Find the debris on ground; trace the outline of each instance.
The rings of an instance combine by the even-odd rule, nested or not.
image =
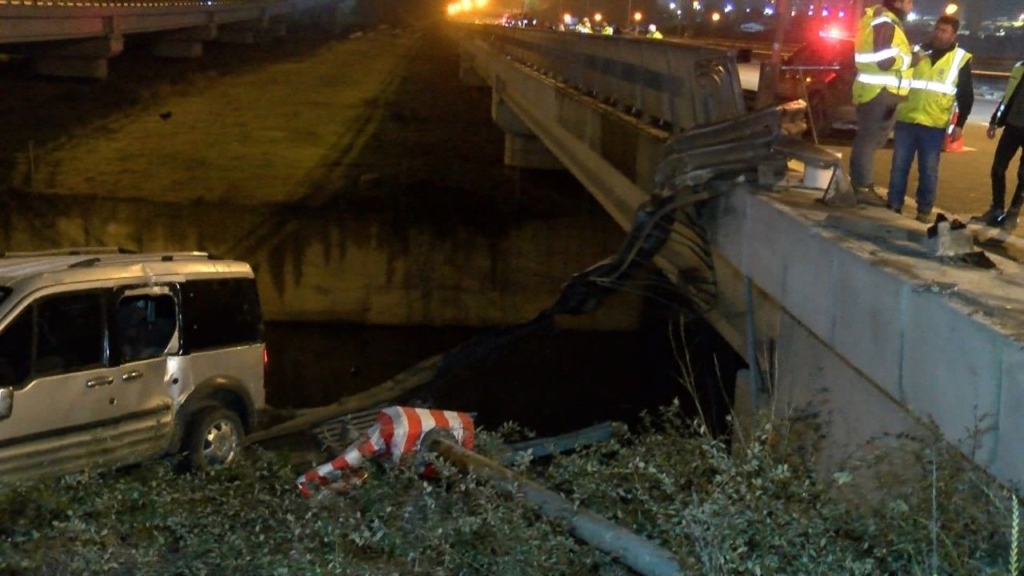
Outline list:
[[[430,467],[415,457],[420,451],[423,438],[427,433],[441,431],[453,438],[467,450],[473,450],[475,427],[470,413],[399,406],[391,406],[380,411],[375,423],[333,460],[311,469],[296,479],[296,484],[302,496],[308,499],[311,495],[310,486],[318,485],[342,492],[366,477],[359,470],[367,459],[378,457],[390,457],[395,466],[412,457],[418,472],[430,475]]]

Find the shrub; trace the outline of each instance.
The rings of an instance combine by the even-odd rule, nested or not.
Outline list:
[[[344,496],[325,492],[308,502],[299,497],[292,482],[299,472],[280,454],[253,448],[244,460],[230,467],[189,475],[174,474],[171,463],[155,463],[127,470],[12,485],[0,494],[1,525],[0,574],[202,575],[207,574],[604,574],[627,573],[605,556],[570,537],[564,527],[543,517],[525,502],[505,496],[480,479],[448,470],[444,481],[424,481],[405,468],[394,469],[371,462],[369,479]],[[997,485],[952,449],[907,438],[829,478],[817,479],[800,455],[785,451],[799,443],[778,442],[780,424],[763,424],[743,446],[732,447],[679,419],[671,407],[630,436],[541,462],[522,457],[516,465],[519,472],[548,485],[574,502],[660,543],[677,555],[688,574],[1011,574],[1011,521],[1016,503]],[[857,477],[879,473],[882,458],[897,458],[901,469],[921,472],[882,480],[869,499],[853,492]],[[482,431],[479,451],[494,454],[503,438]],[[523,430],[510,426],[504,432],[522,437]]]

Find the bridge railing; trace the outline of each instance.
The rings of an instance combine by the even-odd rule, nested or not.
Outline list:
[[[739,117],[746,112],[735,59],[731,53],[718,49],[688,46],[662,41],[628,37],[593,35],[537,29],[476,25],[466,29],[513,59],[531,67],[540,73],[574,87],[596,98],[665,123],[675,132]]]

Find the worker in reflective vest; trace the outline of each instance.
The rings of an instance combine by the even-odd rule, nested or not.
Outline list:
[[[858,72],[853,85],[853,101],[856,106],[857,132],[852,146],[850,162],[850,177],[857,202],[880,206],[885,204],[874,189],[873,169],[876,151],[884,145],[894,124],[896,107],[909,93],[912,67],[917,62],[901,24],[913,6],[913,0],[884,0],[882,4],[867,9],[859,24],[855,45],[855,64]]]
[[[924,56],[914,68],[907,100],[899,105],[896,116],[888,196],[888,206],[897,212],[902,212],[910,168],[916,154],[919,174],[916,197],[917,205],[917,221],[930,224],[932,209],[935,203],[938,181],[939,161],[947,130],[956,109],[956,122],[952,128],[951,141],[961,140],[963,127],[973,107],[974,99],[970,62],[972,55],[956,45],[956,39],[960,23],[956,17],[945,15],[936,20],[928,45],[914,49]]]
[[[390,456],[396,465],[406,456],[419,451],[424,434],[432,430],[439,429],[450,433],[456,442],[471,451],[474,447],[474,423],[468,413],[394,406],[381,411],[374,425],[367,430],[339,456],[333,460],[310,470],[296,479],[296,484],[304,498],[310,498],[310,484],[326,486],[344,479],[344,474],[355,472],[367,459],[373,457]]]
[[[997,145],[991,170],[992,202],[989,210],[980,217],[989,226],[1000,226],[1006,223],[1016,223],[1024,201],[1024,156],[1022,156],[1018,169],[1015,191],[1010,203],[1009,211],[1004,212],[1006,188],[1006,171],[1012,159],[1024,145],[1024,96],[1019,95],[1022,76],[1024,78],[1024,61],[1016,63],[1011,71],[1007,86],[1002,99],[992,116],[987,132],[988,139],[994,139],[998,128],[1004,129]]]

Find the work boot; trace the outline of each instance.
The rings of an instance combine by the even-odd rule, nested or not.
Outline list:
[[[1006,219],[1006,214],[1002,208],[994,206],[992,206],[978,218],[987,225],[993,227],[1000,227]]]
[[[1004,223],[1012,225],[1016,225],[1018,222],[1021,209],[1021,204],[1013,203],[1006,212],[1004,220]]]
[[[854,196],[858,205],[864,205],[882,207],[886,206],[887,202],[876,193],[873,185],[870,186],[854,188]]]
[[[919,222],[927,224],[931,223],[931,210],[926,211],[918,211],[916,215],[915,219]]]

